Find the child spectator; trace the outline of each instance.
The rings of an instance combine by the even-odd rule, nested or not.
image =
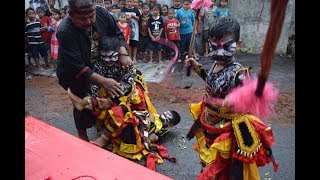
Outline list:
[[[53,63],[56,69],[58,54],[58,49],[59,45],[58,40],[56,36],[56,33],[60,23],[62,20],[60,10],[56,9],[54,9],[52,10],[53,16],[53,21],[51,26],[53,31],[51,39],[51,59],[51,63]]]
[[[180,33],[179,31],[180,25],[179,21],[175,18],[175,12],[173,8],[170,8],[168,11],[168,15],[169,19],[165,21],[164,26],[164,30],[166,38],[166,40],[169,40],[176,44],[177,48],[178,47],[178,43],[180,39]],[[172,49],[170,54],[172,58],[175,54],[175,53]]]
[[[119,6],[121,10],[126,6],[126,0],[120,0]]]
[[[215,12],[214,16],[216,17],[231,16],[231,12],[229,8],[227,7],[228,1],[229,0],[220,0],[219,5]]]
[[[203,42],[205,42],[205,49],[204,56],[207,57],[208,57],[209,49],[208,50],[209,43],[209,39],[208,32],[211,24],[214,19],[214,15],[217,8],[215,5],[216,1],[217,0],[211,0],[212,4],[211,7],[204,7],[200,13],[201,17],[201,19],[203,22]]]
[[[96,5],[101,7],[105,7],[104,2],[104,0],[96,0]]]
[[[50,67],[50,65],[48,61],[48,53],[45,47],[41,37],[40,30],[41,26],[39,21],[35,19],[35,13],[34,9],[30,8],[27,8],[26,10],[26,14],[28,18],[27,23],[25,27],[25,33],[28,37],[28,42],[29,42],[28,46],[29,46],[31,52],[31,56],[34,60],[37,68],[39,70],[44,70],[41,65],[39,61],[39,52],[42,58],[43,57],[45,61],[46,66],[49,67]]]
[[[181,9],[182,5],[181,7],[181,3],[180,0],[173,0],[173,6],[170,8],[173,8],[175,12],[176,15],[177,11],[177,10]]]
[[[117,21],[118,19],[118,15],[113,12],[112,9],[112,0],[104,0],[104,5],[107,12],[111,14],[113,18]]]
[[[130,35],[129,50],[129,54],[134,64],[135,63],[137,62],[137,47],[139,40],[139,24],[141,19],[141,15],[139,11],[136,7],[133,6],[133,0],[126,0],[126,5],[122,10],[121,12],[126,12],[129,23],[131,31]]]
[[[28,65],[27,63],[26,67],[31,68],[33,67],[33,65],[31,61],[31,52],[29,46],[28,37],[25,33],[25,52],[27,55]],[[25,27],[28,22],[28,18],[26,14],[25,15]]]
[[[111,12],[112,10],[112,0],[104,0],[104,6],[107,11],[108,12],[112,14]]]
[[[119,22],[118,20],[117,25],[123,34],[125,38],[125,40],[128,46],[129,46],[129,40],[131,31],[130,28],[129,24],[127,23],[126,14],[124,12],[120,12],[119,15]]]
[[[163,18],[164,22],[168,19],[168,5],[164,4],[166,5],[162,5],[161,8],[161,17]]]
[[[60,10],[61,19],[63,19],[67,14],[67,10],[63,8],[61,9]]]
[[[164,22],[168,19],[168,5],[165,4],[161,6],[161,10],[160,14],[163,19],[163,23]],[[164,46],[163,49],[163,56],[164,58],[168,58],[170,57],[170,53],[171,51],[169,47],[168,46]],[[163,32],[161,36],[163,38],[165,38],[165,32]]]
[[[161,50],[162,52],[162,46],[158,41],[160,40],[163,29],[163,27],[164,23],[162,18],[160,15],[160,5],[156,4],[155,4],[152,9],[152,15],[148,20],[148,32],[151,40],[149,41],[148,45],[148,49],[150,53],[150,59],[148,63],[151,64],[153,61],[153,52],[155,49],[158,53],[158,62],[161,63],[163,62],[161,60],[162,58]]]
[[[140,31],[139,44],[139,52],[143,53],[142,54],[142,60],[143,62],[146,61],[147,49],[148,42],[150,41],[150,37],[148,31],[148,19],[152,16],[150,13],[150,8],[149,3],[143,3],[142,8],[142,14]]]
[[[140,14],[142,13],[138,6],[139,6],[139,1],[137,0],[133,0],[133,7],[137,8],[139,10]]]
[[[112,13],[115,15],[113,16],[117,18],[114,20],[118,20],[119,16],[119,14],[121,11],[121,9],[119,5],[119,0],[114,0],[112,4],[111,10],[112,8]]]
[[[38,15],[41,27],[40,30],[41,37],[43,41],[44,45],[46,48],[47,52],[50,52],[50,48],[52,32],[50,32],[48,31],[48,27],[51,25],[52,21],[50,17],[46,16],[45,15],[45,9],[43,7],[39,7],[36,9],[37,15]]]
[[[181,38],[180,45],[180,52],[182,53],[183,59],[184,59],[188,52],[192,34],[194,25],[193,23],[195,19],[195,14],[193,10],[191,10],[190,5],[190,0],[184,0],[182,8],[177,11],[176,18],[179,20],[180,24],[180,40]]]
[[[45,15],[50,17],[51,14],[48,8],[49,8],[48,5],[47,1],[43,0],[30,0],[29,3],[29,7],[35,10],[39,7],[43,7],[45,10]],[[36,16],[36,19],[39,18],[37,14]]]
[[[47,16],[52,17],[53,13],[53,9],[55,9],[54,5],[55,7],[55,0],[48,0],[48,5],[49,5],[48,9],[50,13],[51,14]]]
[[[141,15],[142,13],[143,1],[141,0],[138,1],[138,6],[137,7],[140,12]]]
[[[157,1],[158,0],[150,0],[150,6],[152,11],[154,5],[157,4],[158,4]],[[161,5],[159,4],[160,6],[161,8]]]

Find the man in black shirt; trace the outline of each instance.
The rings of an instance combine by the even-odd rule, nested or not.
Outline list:
[[[118,82],[113,79],[104,77],[92,71],[92,64],[90,63],[91,55],[91,45],[90,34],[92,34],[92,29],[96,29],[99,33],[114,37],[118,37],[121,41],[121,46],[119,50],[119,60],[123,68],[128,70],[132,64],[131,60],[126,49],[126,44],[122,32],[120,31],[111,15],[105,11],[105,9],[95,5],[95,0],[68,0],[69,6],[69,15],[62,20],[57,31],[57,38],[59,43],[57,72],[57,76],[59,80],[59,83],[66,91],[69,87],[73,93],[82,98],[89,92],[89,83],[104,87],[109,95],[113,97],[119,96],[121,93],[121,88]],[[84,140],[89,141],[87,134],[86,129],[91,127],[95,120],[94,116],[87,110],[79,111],[74,108],[73,114],[79,137]],[[100,27],[102,23],[107,23],[110,28],[106,30]]]

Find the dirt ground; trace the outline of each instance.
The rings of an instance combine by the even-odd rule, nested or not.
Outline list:
[[[58,111],[62,109],[72,113],[72,108],[71,103],[66,94],[66,92],[58,83],[57,78],[50,77],[44,76],[33,76],[32,79],[25,80],[25,88],[32,88],[34,92],[38,92],[42,95],[38,99],[45,99],[45,102],[50,103],[48,104],[44,103],[44,101],[35,100],[30,97],[25,97],[25,105],[26,115],[28,114],[33,115],[29,112],[41,107],[41,112],[39,111],[38,113],[54,112]],[[186,89],[170,88],[170,81],[164,81],[161,83],[148,83],[148,89],[151,100],[169,107],[179,106],[182,104],[194,102],[198,101],[202,97],[204,93],[204,89]],[[272,122],[277,123],[285,123],[294,124],[295,114],[295,93],[283,93],[279,95],[278,100],[275,106],[276,112],[282,112],[277,114],[271,119],[276,119]]]

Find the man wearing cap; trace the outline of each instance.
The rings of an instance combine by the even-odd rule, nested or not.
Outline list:
[[[73,93],[82,98],[89,92],[89,83],[104,87],[109,95],[113,97],[119,96],[121,93],[121,88],[118,82],[111,78],[106,78],[96,73],[92,70],[91,55],[91,41],[90,36],[92,33],[93,29],[102,34],[112,37],[118,37],[121,41],[121,46],[119,50],[119,61],[124,69],[128,70],[132,64],[132,61],[128,55],[126,44],[122,33],[117,26],[112,16],[101,7],[95,5],[95,0],[68,0],[69,8],[69,15],[63,19],[57,31],[57,38],[59,42],[57,72],[57,76],[59,80],[59,84],[66,90],[69,88]],[[91,127],[95,120],[94,116],[90,112],[90,110],[79,111],[74,108],[73,112],[75,123],[79,137],[84,140],[89,141],[87,134],[86,129]],[[102,24],[107,24],[109,28],[108,29],[102,28]]]

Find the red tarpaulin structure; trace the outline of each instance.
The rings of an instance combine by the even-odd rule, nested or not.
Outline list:
[[[83,179],[112,180],[139,179],[166,180],[173,179],[168,177],[115,154],[94,145],[43,122],[42,121],[31,116],[27,116],[25,119],[25,180],[62,180]]]

